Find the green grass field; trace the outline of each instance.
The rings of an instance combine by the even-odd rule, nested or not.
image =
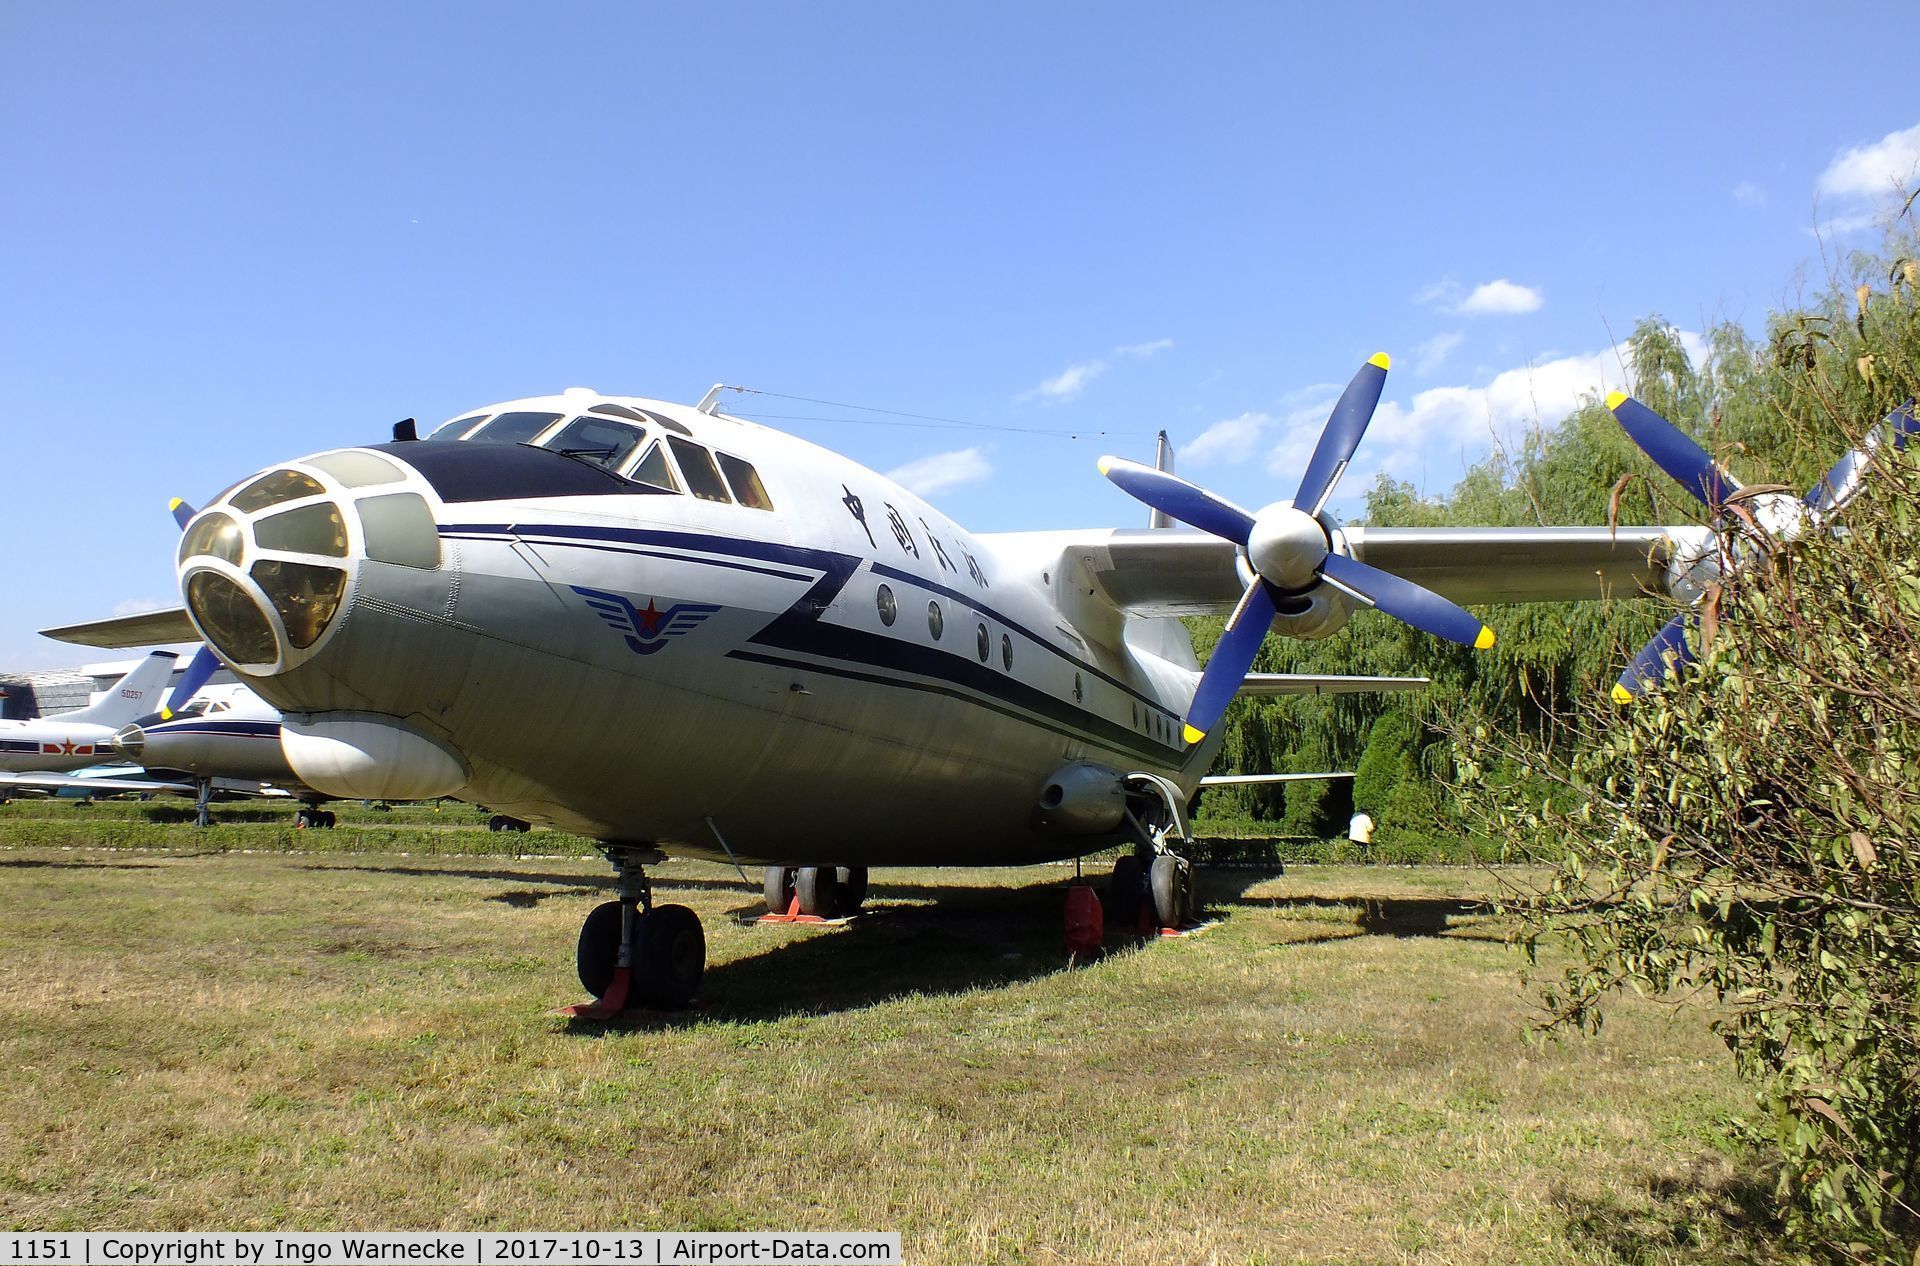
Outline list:
[[[429,855],[446,834],[399,822],[366,830],[413,831],[411,854],[351,851],[357,821],[312,837],[333,852],[204,852],[188,826],[154,827],[171,848],[4,846],[11,833],[108,833],[137,814],[15,804],[0,821],[0,1223],[47,1229],[793,1228],[901,1230],[909,1262],[1604,1262],[1748,1260],[1765,1254],[1755,1173],[1721,1136],[1743,1096],[1699,1011],[1623,1005],[1599,1039],[1530,1047],[1519,957],[1473,903],[1493,882],[1483,871],[1301,867],[1287,874],[1215,870],[1204,885],[1219,925],[1201,936],[1131,948],[1070,971],[1060,949],[1063,870],[875,873],[873,913],[840,930],[746,926],[756,902],[729,868],[677,861],[656,870],[658,898],[693,905],[708,929],[710,970],[699,1009],[604,1027],[556,1019],[551,1008],[577,999],[572,942],[611,873],[598,860]],[[282,826],[229,825],[276,849]]]

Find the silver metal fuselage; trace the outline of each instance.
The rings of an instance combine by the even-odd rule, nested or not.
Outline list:
[[[317,642],[267,668],[234,667],[252,688],[290,716],[352,712],[393,718],[456,754],[468,777],[457,797],[605,841],[760,864],[990,864],[1041,861],[1095,850],[1111,839],[1054,835],[1035,823],[1036,799],[1050,774],[1076,759],[1168,776],[1191,796],[1219,740],[1186,752],[1179,725],[1198,676],[1183,629],[1127,615],[1087,629],[1071,620],[1077,571],[1044,544],[976,537],[888,478],[792,436],[679,406],[619,398],[677,421],[701,443],[757,466],[774,510],[633,490],[541,490],[577,479],[578,461],[530,447],[419,441],[374,450],[407,467],[405,488],[426,498],[440,542],[438,566],[407,566],[368,558],[352,512],[345,599]],[[486,488],[440,470],[480,447],[502,475]],[[559,397],[499,408],[561,407]]]

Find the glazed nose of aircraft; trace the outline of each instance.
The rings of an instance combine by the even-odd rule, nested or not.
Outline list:
[[[177,558],[179,578],[189,617],[221,658],[241,672],[263,676],[285,671],[317,653],[350,598],[359,563],[366,558],[427,570],[440,566],[439,534],[418,473],[387,456],[361,448],[319,454],[266,471],[224,493],[187,523]]]

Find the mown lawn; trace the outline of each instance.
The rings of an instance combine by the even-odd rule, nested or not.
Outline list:
[[[876,873],[872,915],[838,930],[744,926],[755,902],[728,868],[671,861],[656,871],[658,898],[693,905],[708,929],[710,974],[699,1009],[607,1028],[556,1019],[552,1007],[578,998],[572,941],[610,874],[599,861],[376,854],[256,854],[9,847],[0,862],[0,1222],[49,1229],[750,1228],[899,1229],[911,1262],[1746,1261],[1763,1250],[1752,1171],[1719,1139],[1742,1094],[1699,1012],[1623,1005],[1599,1039],[1530,1047],[1519,957],[1470,901],[1491,888],[1484,871],[1305,867],[1285,875],[1217,870],[1207,883],[1218,926],[1197,937],[1116,950],[1100,963],[1067,971],[1060,948],[1063,870]]]

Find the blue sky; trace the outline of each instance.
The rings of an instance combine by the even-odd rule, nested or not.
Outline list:
[[[170,495],[197,500],[275,459],[383,436],[399,416],[434,422],[481,403],[578,385],[692,402],[714,381],[972,423],[972,428],[777,421],[882,470],[906,469],[953,516],[979,530],[1135,524],[1144,514],[1093,471],[1102,450],[1146,458],[1161,426],[1183,447],[1182,471],[1251,506],[1291,494],[1326,403],[1373,350],[1395,356],[1383,407],[1338,509],[1380,468],[1441,492],[1502,428],[1548,422],[1609,373],[1611,344],[1650,312],[1695,332],[1717,318],[1751,324],[1824,280],[1826,258],[1875,244],[1883,196],[1920,166],[1920,101],[1910,87],[1920,8],[1893,4],[1823,13],[1775,6],[1426,6],[1366,12],[1335,6],[928,5],[26,4],[0,2],[0,357],[9,538],[0,667],[59,666],[98,657],[35,637],[35,627],[172,601]],[[871,421],[883,416],[771,397],[729,398],[743,412]]]

